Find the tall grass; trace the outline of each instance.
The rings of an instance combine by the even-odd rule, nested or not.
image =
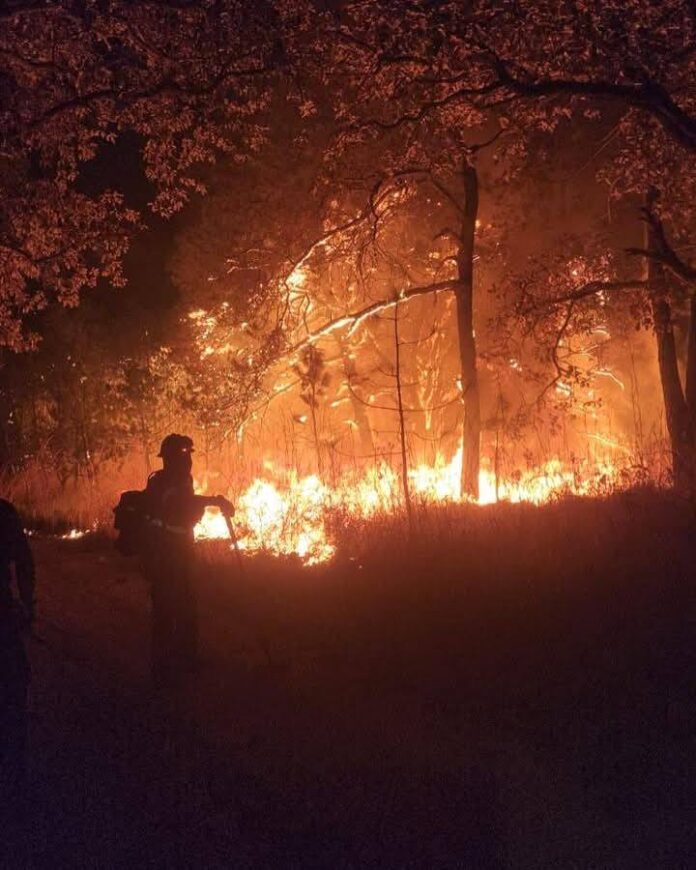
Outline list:
[[[65,481],[60,479],[48,458],[31,460],[20,471],[0,473],[0,494],[17,506],[27,526],[38,530],[61,533],[71,529],[110,528],[112,520],[112,510],[122,491],[144,487],[147,471],[143,457],[134,453],[121,461],[105,462],[91,474],[76,475]],[[362,551],[362,541],[375,540],[392,535],[405,539],[408,531],[397,485],[389,509],[365,519],[350,513],[347,509],[329,508],[324,519],[331,542],[350,552]],[[609,477],[598,476],[585,491],[588,496],[606,496],[615,491],[654,484],[661,488],[669,485],[668,458],[662,445],[655,443],[649,456],[645,453],[638,462],[627,458],[618,475]],[[463,522],[468,527],[489,515],[488,509],[463,505],[436,506],[424,503],[416,493],[413,497],[414,536],[439,539],[443,534],[456,535]],[[257,458],[240,464],[227,474],[211,469],[196,469],[198,482],[205,491],[230,493],[234,499],[255,476],[269,477]],[[573,474],[574,483],[569,489],[580,487],[588,467],[571,455],[565,465]],[[286,518],[290,525],[300,527],[303,521],[302,504]],[[354,484],[360,479],[361,471],[353,469]],[[562,497],[569,493],[560,491],[554,497]]]

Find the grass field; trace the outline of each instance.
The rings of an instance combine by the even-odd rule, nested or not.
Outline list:
[[[29,641],[33,664],[33,866],[340,867],[678,868],[692,866],[696,796],[696,538],[690,505],[664,493],[645,491],[600,500],[572,499],[541,507],[504,505],[428,511],[410,542],[401,521],[339,528],[342,544],[334,562],[308,569],[290,559],[248,558],[241,577],[232,556],[219,541],[200,547],[199,569],[202,663],[200,676],[175,697],[153,696],[148,682],[148,593],[134,566],[117,556],[102,538],[67,541],[37,539],[41,641]]]

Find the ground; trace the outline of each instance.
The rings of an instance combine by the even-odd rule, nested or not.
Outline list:
[[[171,867],[676,868],[692,866],[696,804],[696,605],[694,519],[690,506],[661,496],[639,495],[594,502],[580,500],[545,508],[474,508],[462,518],[438,517],[410,544],[389,529],[317,571],[262,558],[250,561],[241,577],[230,554],[218,547],[201,549],[199,587],[202,630],[202,672],[175,696],[152,692],[148,675],[148,591],[133,565],[100,540],[63,541],[35,538],[40,615],[29,648],[33,669],[31,733],[31,858],[33,867]]]

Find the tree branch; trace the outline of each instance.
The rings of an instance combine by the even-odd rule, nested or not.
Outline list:
[[[72,109],[86,108],[101,100],[110,99],[122,110],[145,100],[160,96],[175,95],[191,99],[208,96],[220,87],[227,81],[268,75],[274,71],[273,66],[255,66],[233,69],[231,61],[211,80],[205,84],[197,86],[182,84],[169,75],[148,89],[131,91],[117,87],[101,88],[76,95],[53,105],[37,116],[27,125],[31,129],[38,127],[43,123]]]
[[[502,89],[501,82],[494,81],[486,85],[476,88],[460,88],[440,99],[435,99],[422,104],[418,110],[411,112],[407,112],[389,121],[383,121],[379,119],[372,119],[362,122],[359,126],[364,128],[375,127],[381,130],[394,130],[406,124],[417,124],[426,118],[432,111],[446,107],[460,100],[477,96],[486,96]]]
[[[459,285],[458,280],[447,280],[426,285],[412,287],[403,290],[393,298],[373,303],[355,312],[347,313],[328,322],[311,332],[303,339],[288,349],[284,356],[289,357],[294,355],[307,346],[312,344],[338,330],[348,328],[347,335],[352,335],[363,322],[380,313],[417,297],[448,291],[454,291]]]
[[[652,230],[651,237],[657,245],[656,249],[633,247],[626,249],[627,254],[637,256],[642,256],[659,262],[668,268],[678,277],[688,284],[696,283],[696,268],[681,258],[674,249],[667,238],[663,223],[657,215],[645,206],[642,210],[643,218],[650,226]]]
[[[529,309],[530,311],[545,307],[550,307],[561,304],[580,300],[597,294],[601,292],[615,292],[644,289],[647,287],[648,283],[647,279],[631,279],[633,280],[608,282],[606,281],[597,281],[589,282],[564,295],[545,301],[541,304]]]
[[[633,107],[647,111],[661,123],[663,127],[677,139],[682,145],[690,150],[696,150],[696,119],[683,110],[672,98],[664,87],[652,79],[637,83],[621,83],[599,80],[540,79],[524,81],[513,76],[502,59],[491,50],[492,63],[498,77],[497,84],[499,88],[506,88],[523,97],[538,97],[558,95],[603,97],[620,100]]]

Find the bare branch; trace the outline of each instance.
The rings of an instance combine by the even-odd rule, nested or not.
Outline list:
[[[288,357],[293,356],[301,350],[338,330],[347,329],[347,335],[352,335],[362,323],[374,316],[417,297],[449,291],[455,291],[459,285],[458,280],[447,280],[440,282],[407,288],[391,299],[373,303],[357,311],[345,314],[326,323],[311,332],[303,339],[291,347],[284,356]]]
[[[409,413],[431,413],[435,411],[441,410],[456,403],[461,403],[462,399],[461,394],[457,393],[454,397],[431,407],[410,407],[402,406],[401,411]],[[347,381],[348,390],[353,398],[363,405],[374,410],[382,410],[396,412],[400,410],[398,406],[388,406],[376,404],[364,399],[356,393],[350,381]]]
[[[432,171],[429,167],[414,166],[416,167],[406,167],[403,169],[392,172],[384,181],[395,179],[420,176],[431,183],[452,205],[460,214],[464,213],[461,204],[455,195]]]

